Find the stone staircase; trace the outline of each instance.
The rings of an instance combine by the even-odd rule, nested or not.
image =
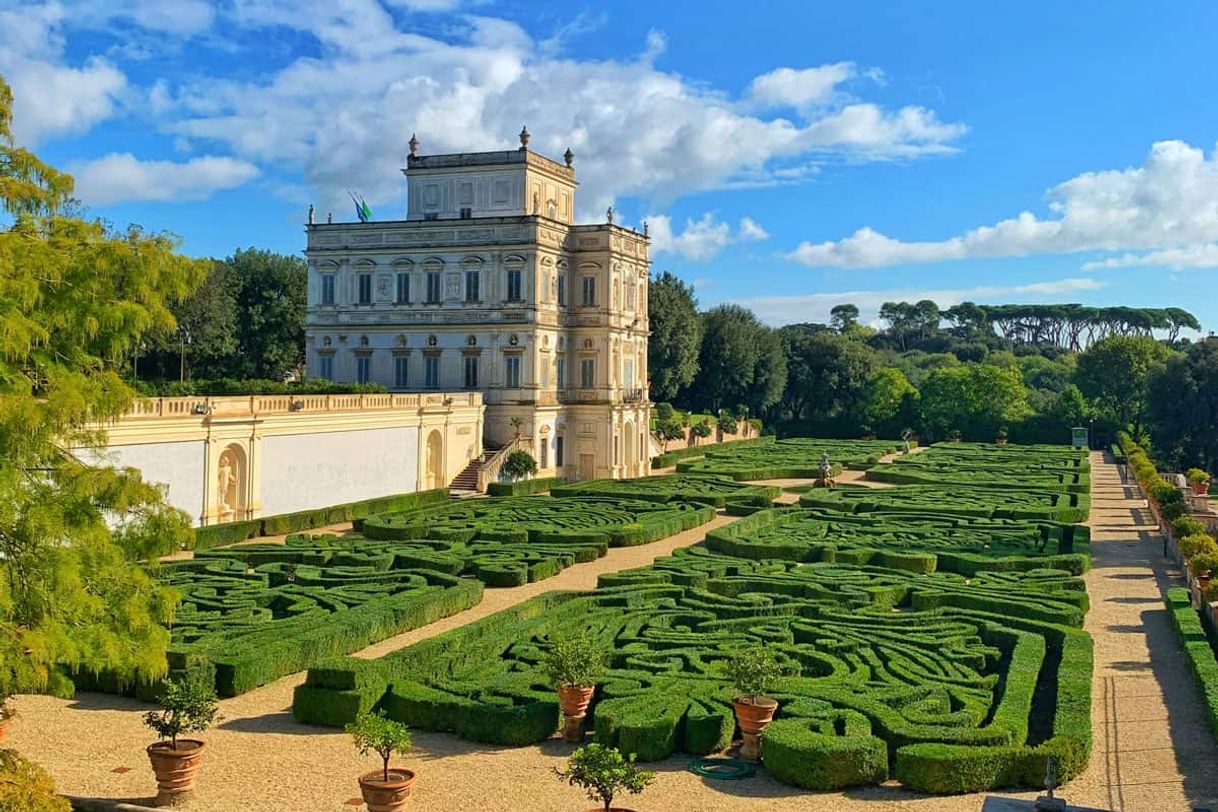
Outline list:
[[[482,455],[470,461],[468,465],[456,476],[450,484],[450,497],[455,498],[466,498],[480,494],[478,486],[479,474],[484,463],[498,452],[503,446],[490,443],[484,441]]]

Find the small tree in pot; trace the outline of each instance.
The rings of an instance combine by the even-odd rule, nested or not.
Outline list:
[[[1198,468],[1193,468],[1188,470],[1186,477],[1195,495],[1207,495],[1210,485],[1211,477],[1208,472]]]
[[[558,777],[573,786],[581,786],[591,800],[598,802],[602,805],[588,812],[630,812],[625,809],[612,806],[613,797],[623,790],[636,795],[654,780],[654,773],[640,770],[634,765],[635,755],[624,756],[618,749],[593,743],[576,750],[569,759],[567,771],[556,770]]]
[[[551,683],[556,686],[564,719],[564,738],[570,742],[582,742],[582,725],[595,690],[595,684],[604,671],[607,657],[605,649],[597,638],[590,634],[581,634],[556,639],[545,655],[543,664]]]
[[[403,724],[387,718],[379,711],[375,713],[363,713],[358,715],[354,723],[348,724],[345,729],[352,738],[361,755],[366,755],[370,752],[376,752],[382,759],[382,769],[364,774],[359,779],[362,797],[370,812],[395,812],[404,808],[408,803],[416,776],[415,772],[404,768],[390,769],[389,762],[393,754],[404,755],[412,745],[409,729]]]
[[[743,742],[739,752],[741,758],[748,761],[757,761],[760,756],[760,737],[765,727],[771,722],[778,707],[778,701],[763,694],[769,684],[782,673],[782,668],[772,653],[763,646],[757,645],[739,651],[727,662],[727,672],[739,693],[733,700],[735,714],[742,732]]]
[[[538,467],[535,459],[525,450],[515,450],[510,453],[504,461],[501,471],[513,481],[537,474]]]
[[[155,802],[156,806],[177,806],[186,802],[193,796],[197,774],[201,764],[204,742],[196,739],[178,738],[183,734],[202,732],[212,726],[218,717],[218,707],[212,674],[206,670],[189,671],[182,677],[165,680],[159,700],[160,710],[146,712],[143,723],[158,734],[159,740],[146,748],[157,780],[158,790]]]
[[[692,425],[691,432],[694,437],[700,439],[704,439],[710,436],[712,432],[712,429],[708,421],[703,421]]]

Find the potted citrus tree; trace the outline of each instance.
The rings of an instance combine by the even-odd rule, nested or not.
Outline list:
[[[740,758],[747,761],[757,761],[760,757],[760,737],[766,726],[771,722],[778,707],[778,702],[764,693],[769,684],[781,673],[781,668],[775,657],[764,646],[758,645],[741,650],[731,657],[727,664],[728,674],[739,693],[732,701],[736,717],[742,733],[743,742],[739,752]]]
[[[204,741],[180,737],[184,734],[203,732],[214,724],[218,715],[218,705],[212,677],[206,672],[188,671],[184,676],[165,680],[158,702],[161,708],[144,714],[144,724],[158,734],[158,741],[148,746],[147,751],[157,782],[158,790],[155,802],[156,806],[177,806],[186,802],[193,796],[204,749]]]
[[[362,797],[370,812],[395,812],[405,808],[409,800],[416,777],[415,771],[399,767],[390,770],[389,761],[394,754],[403,755],[411,748],[411,738],[408,728],[403,724],[387,718],[379,712],[359,714],[354,722],[346,726],[345,730],[352,738],[361,755],[366,755],[370,752],[376,752],[382,759],[382,768],[360,776],[359,783]]]
[[[654,780],[654,773],[637,769],[634,755],[625,756],[617,749],[593,743],[576,750],[569,759],[567,770],[556,770],[558,777],[573,786],[583,787],[590,799],[601,804],[588,812],[631,812],[626,808],[612,806],[613,799],[623,791],[633,794],[639,793]]]
[[[582,725],[595,691],[595,683],[605,669],[606,653],[598,640],[590,634],[581,634],[556,639],[545,655],[543,664],[551,683],[556,686],[564,719],[564,738],[570,742],[582,742]]]
[[[1207,472],[1199,468],[1193,468],[1188,470],[1186,477],[1195,495],[1204,495],[1208,494],[1211,478]]]

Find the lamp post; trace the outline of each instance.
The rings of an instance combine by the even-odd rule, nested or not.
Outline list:
[[[180,343],[180,382],[184,382],[186,366],[185,361],[186,346],[191,344],[192,338],[188,327],[184,325],[179,325],[178,332]]]

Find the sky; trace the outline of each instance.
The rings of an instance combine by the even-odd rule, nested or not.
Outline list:
[[[0,2],[0,74],[13,86],[15,138],[76,178],[77,197],[93,217],[178,234],[187,254],[225,257],[241,246],[300,253],[307,208],[353,220],[348,189],[366,197],[377,220],[401,219],[405,212],[404,155],[413,132],[423,154],[515,148],[520,127],[527,124],[533,149],[557,157],[571,147],[579,182],[577,217],[601,223],[610,204],[619,223],[650,230],[654,271],[669,270],[694,285],[702,307],[737,301],[771,324],[826,320],[832,305],[852,301],[870,322],[882,301],[931,298],[944,307],[960,301],[1186,307],[1210,330],[1218,324],[1218,298],[1209,289],[1218,271],[1218,61],[1212,57],[1218,3],[1121,0],[1003,4],[967,2],[624,2],[585,4],[531,0],[69,0]]]

